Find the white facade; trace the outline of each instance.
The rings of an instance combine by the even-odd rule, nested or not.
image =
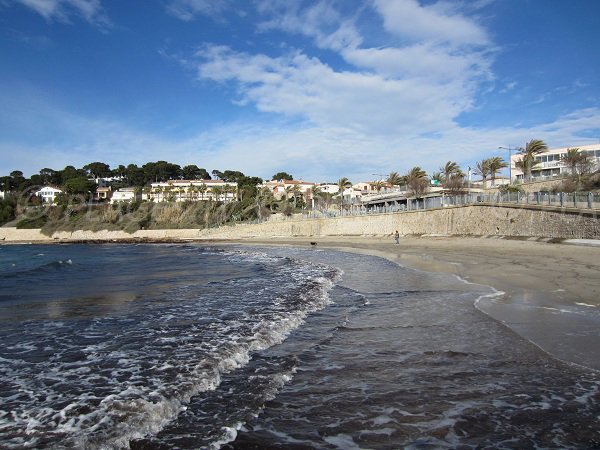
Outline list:
[[[339,192],[339,188],[337,184],[329,183],[323,183],[318,186],[321,191],[330,194],[334,195],[338,193]]]
[[[591,161],[593,170],[600,169],[600,144],[594,144],[592,145],[567,147],[549,150],[545,152],[538,154],[535,158],[538,163],[531,171],[531,180],[543,179],[567,175],[571,175],[571,169],[561,160],[567,154],[567,150],[571,148],[578,148],[582,153],[587,154]],[[522,158],[522,154],[511,155],[511,181],[522,181],[524,177],[523,172],[515,167],[515,163]]]
[[[303,196],[305,200],[311,199],[311,189],[317,185],[315,183],[298,180],[272,180],[263,183],[260,187],[266,187],[270,189],[276,199],[280,199],[289,195],[294,187],[297,186],[300,192]]]
[[[4,199],[5,197],[5,193],[4,191],[0,191],[0,199]]]
[[[214,200],[228,202],[237,199],[238,186],[236,182],[227,182],[219,180],[171,180],[167,182],[151,183],[150,191],[145,194],[145,198],[151,201],[157,202],[166,201],[191,201]]]
[[[63,192],[62,190],[49,186],[44,186],[34,194],[43,200],[43,202],[48,203],[54,203],[55,197]]]
[[[110,202],[112,204],[122,202],[132,202],[141,199],[141,195],[136,192],[136,188],[124,188],[114,191]]]

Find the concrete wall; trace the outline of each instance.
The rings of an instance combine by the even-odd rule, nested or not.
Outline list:
[[[59,232],[50,237],[44,236],[37,230],[17,230],[13,228],[0,228],[0,241],[11,241],[109,240],[132,239],[237,239],[261,237],[360,235],[390,235],[396,230],[404,234],[494,235],[600,239],[600,216],[593,210],[562,210],[555,208],[541,207],[475,205],[464,207],[454,207],[435,210],[361,216],[314,219],[292,219],[281,221],[272,221],[259,224],[247,224],[200,230],[196,229],[180,230],[141,230],[131,234],[120,231],[101,231],[96,233],[87,231]]]

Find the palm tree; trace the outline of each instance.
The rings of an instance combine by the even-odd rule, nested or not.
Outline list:
[[[338,188],[338,194],[340,197],[340,212],[343,208],[343,204],[344,190],[352,186],[351,182],[345,177],[343,177],[338,180],[337,184]]]
[[[474,170],[475,173],[480,175],[482,176],[483,186],[485,189],[486,185],[486,181],[489,174],[490,174],[489,159],[484,159],[484,160],[476,162],[476,166]]]
[[[152,191],[152,188],[150,186],[146,186],[143,188],[143,192],[145,195],[147,200],[150,200],[150,195]]]
[[[529,181],[531,174],[532,169],[540,163],[534,159],[534,155],[528,155],[524,154],[519,160],[515,160],[515,168],[523,172],[525,181]]]
[[[497,156],[487,159],[488,167],[491,180],[491,185],[494,186],[495,182],[496,174],[502,169],[508,167],[508,164],[501,157]]]
[[[447,161],[446,164],[439,169],[442,174],[443,174],[444,178],[444,179],[448,179],[453,175],[462,172],[459,165],[455,162],[451,161]]]
[[[223,193],[223,187],[219,186],[213,186],[211,190],[217,202],[220,200],[220,197]]]
[[[262,187],[257,193],[256,198],[258,213],[259,218],[262,218],[262,209],[265,207],[270,207],[275,201],[274,195],[270,188],[266,187]]]
[[[533,139],[526,143],[526,147],[520,151],[522,155],[521,159],[515,162],[515,167],[523,171],[525,181],[529,181],[531,177],[531,171],[538,163],[535,158],[536,155],[543,152],[547,150],[547,146],[543,140]]]
[[[379,180],[372,183],[371,184],[372,187],[377,190],[378,194],[381,190],[385,185],[385,184],[383,181]]]
[[[390,173],[386,181],[393,186],[399,186],[405,184],[406,181],[404,177],[402,177],[399,173],[394,171]]]
[[[201,195],[203,200],[205,199],[205,195],[208,190],[208,186],[204,183],[203,183],[199,186],[198,187],[198,191]]]
[[[191,184],[188,192],[189,192],[191,200],[198,200],[199,186],[192,184]]]
[[[431,180],[436,182],[435,185],[439,185],[443,184],[445,179],[443,174],[440,172],[434,172],[431,177]]]
[[[164,191],[164,190],[162,186],[156,186],[158,187],[154,188],[154,191],[157,195],[157,202],[160,202],[161,200],[161,195]]]
[[[409,170],[409,171],[406,175],[407,185],[409,189],[415,197],[420,197],[427,189],[428,183],[428,178],[426,172],[421,169],[420,167],[416,166]]]
[[[585,153],[581,152],[579,148],[568,148],[566,154],[560,160],[569,167],[571,172],[572,176],[576,177],[576,180],[579,185],[582,176],[590,167],[591,163],[590,159]]]
[[[316,203],[317,205],[318,201],[322,199],[324,194],[325,194],[319,186],[313,186],[309,191],[309,196],[311,200],[312,205],[311,206],[314,210]]]

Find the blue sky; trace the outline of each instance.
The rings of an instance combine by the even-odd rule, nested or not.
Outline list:
[[[451,159],[466,167],[492,155],[509,156],[497,146],[521,146],[533,137],[545,140],[552,148],[600,143],[600,28],[600,0],[470,0],[458,1],[392,0],[335,1],[253,0],[0,0],[0,175],[21,169],[28,176],[47,166],[56,170],[100,160],[115,166],[163,159],[182,165],[195,164],[208,170],[238,170],[264,179],[281,170],[313,182],[332,181],[344,176],[355,182],[379,178],[373,174],[404,173],[417,164],[430,173]]]

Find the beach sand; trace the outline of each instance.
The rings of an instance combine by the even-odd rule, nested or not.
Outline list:
[[[377,237],[311,237],[259,239],[239,241],[243,243],[275,245],[314,246],[311,242],[320,248],[328,248],[380,256],[408,267],[425,271],[455,274],[467,282],[490,286],[499,292],[477,301],[477,308],[506,325],[520,335],[559,359],[600,370],[600,247],[580,246],[507,239],[464,237],[402,237],[398,246],[394,242],[393,236]]]

